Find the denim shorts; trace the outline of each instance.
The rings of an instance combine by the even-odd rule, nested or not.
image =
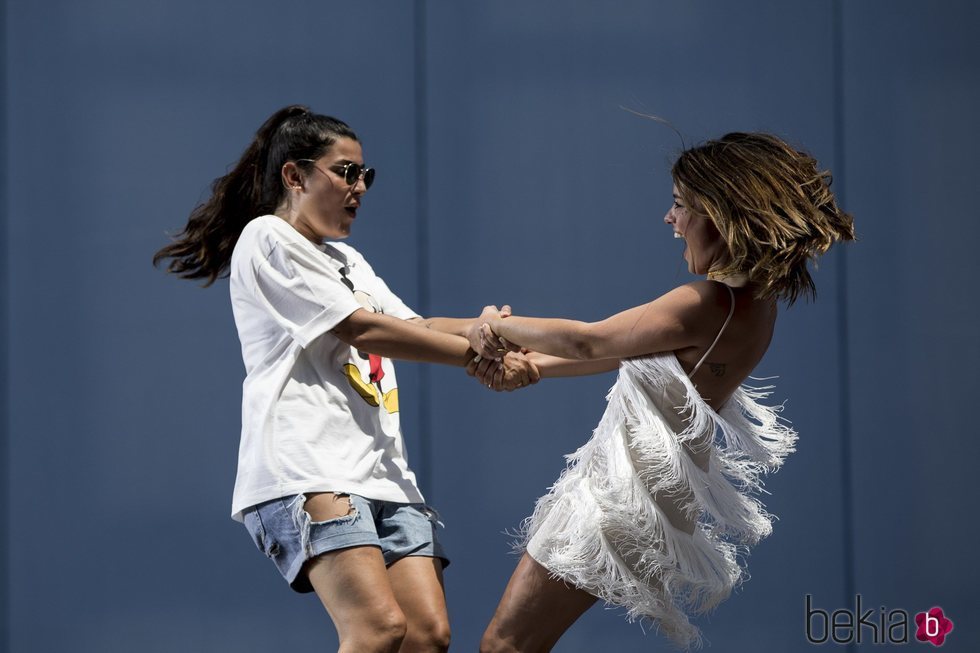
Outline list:
[[[260,503],[243,511],[243,521],[258,549],[273,561],[292,589],[298,592],[313,592],[305,573],[301,572],[306,561],[324,553],[357,546],[374,546],[380,548],[387,567],[408,555],[441,558],[444,568],[450,563],[436,534],[437,526],[442,526],[437,513],[432,508],[420,503],[408,504],[369,499],[356,495],[349,495],[352,509],[349,514],[322,522],[314,522],[304,508],[306,495],[298,494]]]

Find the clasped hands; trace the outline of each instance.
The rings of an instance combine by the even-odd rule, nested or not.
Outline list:
[[[539,370],[528,357],[528,351],[494,333],[489,323],[492,319],[503,319],[511,315],[511,307],[506,305],[498,310],[496,306],[486,306],[480,316],[466,333],[470,346],[476,354],[466,366],[467,375],[473,376],[482,384],[496,391],[510,391],[536,383],[540,380]]]

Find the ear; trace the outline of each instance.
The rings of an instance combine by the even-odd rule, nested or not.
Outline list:
[[[302,171],[294,161],[288,161],[282,165],[281,176],[284,188],[288,191],[293,190],[304,190],[305,178]]]

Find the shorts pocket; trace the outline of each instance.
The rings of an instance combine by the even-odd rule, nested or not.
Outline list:
[[[257,548],[266,556],[272,558],[278,553],[278,545],[274,542],[270,543],[263,523],[259,513],[255,508],[248,508],[243,513],[243,518],[244,524]]]

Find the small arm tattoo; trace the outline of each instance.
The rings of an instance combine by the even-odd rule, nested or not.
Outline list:
[[[726,364],[713,363],[709,362],[708,365],[711,372],[715,377],[720,377],[724,376],[726,369]]]

